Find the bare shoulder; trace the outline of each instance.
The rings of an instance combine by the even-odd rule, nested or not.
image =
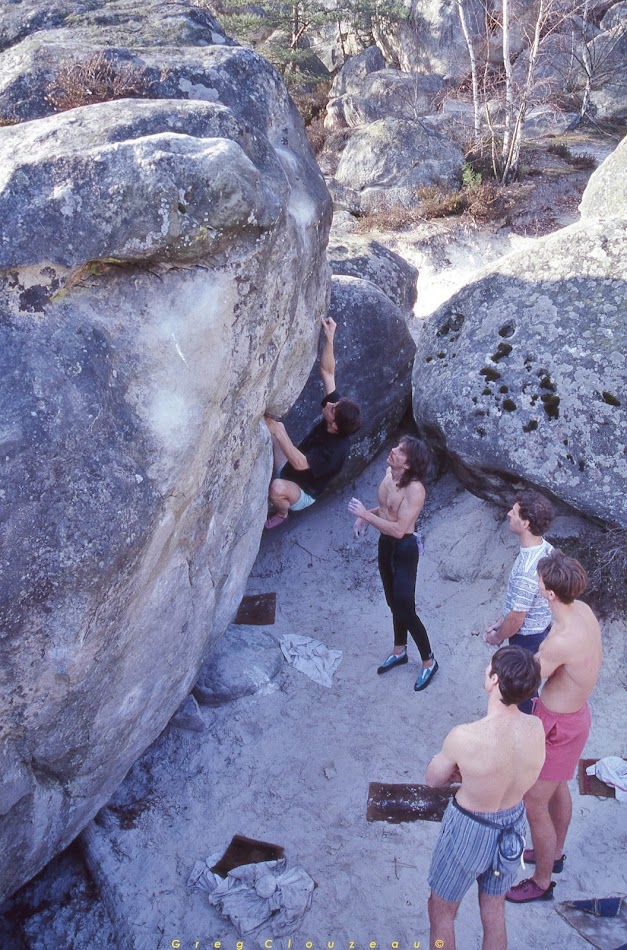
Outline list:
[[[543,744],[545,741],[545,734],[544,727],[540,718],[534,715],[529,715],[522,713],[520,721],[520,727],[528,734],[531,739],[535,739]]]
[[[474,728],[477,724],[473,723],[471,724],[461,724],[453,728],[449,733],[445,740],[443,747],[445,751],[458,753],[464,749],[469,741],[474,736]]]
[[[416,514],[420,513],[426,497],[426,491],[423,484],[419,481],[412,481],[401,490],[404,500],[411,510],[416,512]]]
[[[424,485],[419,480],[415,480],[408,483],[408,485],[403,489],[408,499],[424,500],[426,493]]]
[[[587,629],[600,633],[600,627],[598,619],[588,604],[587,604],[582,601],[575,601],[575,607],[577,612],[577,616],[580,622],[585,625]]]

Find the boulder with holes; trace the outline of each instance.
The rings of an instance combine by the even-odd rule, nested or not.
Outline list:
[[[474,492],[509,504],[514,483],[524,482],[537,486],[586,514],[627,527],[627,407],[624,388],[625,374],[627,286],[624,269],[627,252],[627,210],[622,183],[627,146],[623,145],[593,174],[582,204],[583,221],[536,241],[532,248],[509,255],[455,295],[425,322],[418,338],[413,380],[414,417]],[[609,198],[613,186],[615,201]]]

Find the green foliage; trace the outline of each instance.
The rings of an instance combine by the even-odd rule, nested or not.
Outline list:
[[[215,15],[227,34],[243,44],[251,46],[275,66],[292,88],[297,87],[300,76],[307,84],[320,79],[320,64],[313,51],[309,49],[308,34],[328,24],[337,25],[342,38],[352,29],[366,36],[370,35],[374,21],[397,21],[407,19],[407,12],[399,0],[296,0],[290,4],[278,0],[259,0],[250,6],[223,3],[218,0],[191,0],[197,5],[208,9]]]
[[[482,182],[482,176],[480,172],[475,170],[471,164],[465,161],[462,166],[462,184],[464,188],[470,189],[478,187]]]

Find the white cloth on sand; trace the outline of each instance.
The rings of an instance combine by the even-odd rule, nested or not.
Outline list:
[[[319,684],[329,688],[333,686],[332,677],[342,661],[342,651],[329,649],[320,641],[304,636],[292,634],[282,636],[279,641],[283,653],[287,662]]]
[[[614,787],[616,799],[620,802],[627,802],[627,762],[622,758],[618,756],[606,756],[586,768],[587,775],[596,775],[596,777],[609,786]]]
[[[310,907],[315,883],[302,867],[287,868],[287,861],[284,857],[275,861],[256,863],[233,868],[224,879],[210,870],[220,856],[213,855],[204,862],[196,862],[188,880],[188,886],[200,888],[209,894],[209,902],[218,908],[221,914],[231,921],[241,936],[247,936],[267,923],[268,927],[264,928],[262,946],[268,932],[276,938],[291,934],[297,927]]]

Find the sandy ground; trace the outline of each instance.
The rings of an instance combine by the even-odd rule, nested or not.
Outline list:
[[[203,708],[206,730],[200,734],[168,727],[132,770],[113,802],[129,820],[98,827],[91,845],[101,867],[98,881],[113,917],[113,929],[94,927],[93,909],[69,905],[53,920],[31,920],[28,946],[34,950],[114,946],[161,950],[179,939],[181,948],[209,948],[221,940],[223,950],[236,950],[237,934],[199,892],[185,887],[194,862],[224,848],[235,832],[283,845],[290,863],[302,865],[318,884],[311,909],[292,941],[293,950],[318,950],[334,940],[336,949],[389,948],[396,939],[401,950],[428,946],[427,871],[439,824],[422,822],[393,825],[365,820],[369,782],[421,782],[427,764],[452,726],[484,715],[483,673],[491,652],[479,632],[498,615],[516,544],[501,512],[469,494],[449,475],[430,488],[423,519],[426,550],[418,571],[417,602],[441,667],[431,686],[420,694],[412,689],[418,670],[417,650],[410,644],[410,664],[379,678],[375,670],[391,646],[391,625],[377,572],[375,530],[355,542],[346,506],[352,492],[371,505],[385,466],[385,453],[360,477],[354,487],[289,520],[288,526],[266,535],[248,585],[249,593],[277,592],[277,623],[265,628],[248,627],[251,637],[264,628],[277,637],[289,631],[311,636],[344,653],[332,689],[325,689],[286,665],[266,690],[216,709]],[[573,781],[574,815],[567,847],[567,870],[557,879],[556,900],[627,894],[624,804],[580,796]],[[624,622],[605,623],[605,661],[593,702],[593,727],[585,755],[625,754]],[[507,908],[510,950],[551,947],[583,948],[589,945],[547,904]],[[476,950],[481,944],[476,896],[469,893],[460,908],[457,931],[460,950]],[[578,519],[560,517],[551,535],[572,534]],[[246,949],[257,945],[253,938],[245,939]]]

